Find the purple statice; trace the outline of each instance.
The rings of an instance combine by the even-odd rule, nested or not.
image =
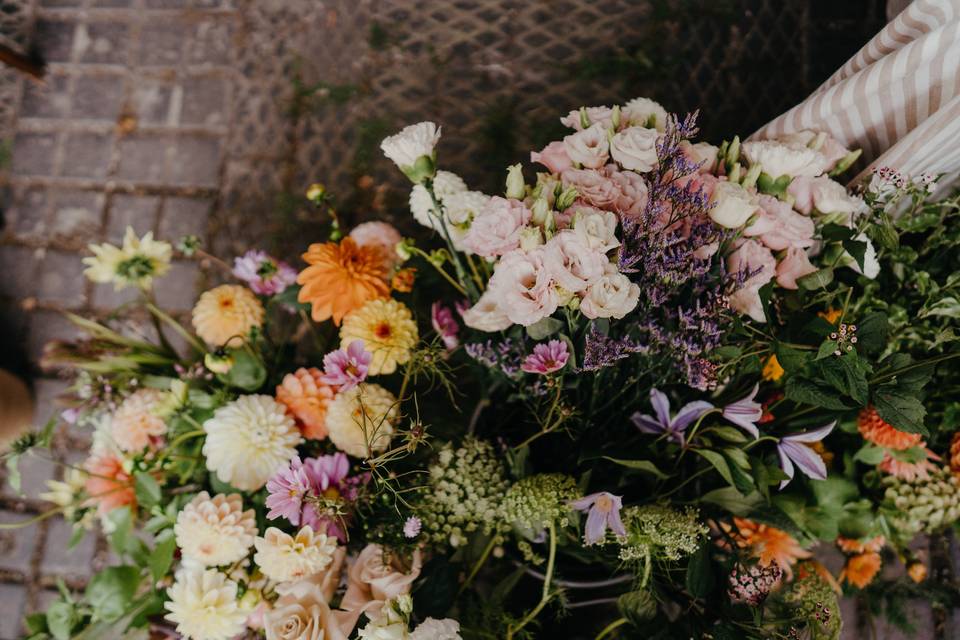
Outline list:
[[[523,361],[526,356],[526,351],[522,340],[517,340],[509,338],[497,341],[491,339],[481,342],[464,344],[465,351],[471,358],[491,369],[499,370],[509,377],[515,377],[520,374]]]
[[[603,542],[606,538],[606,534],[608,527],[618,538],[624,538],[628,535],[621,519],[622,497],[606,492],[598,492],[568,503],[575,510],[588,513],[586,524],[584,530],[584,543],[589,546]]]
[[[618,339],[609,337],[597,329],[595,325],[591,325],[590,331],[586,334],[581,371],[595,371],[613,365],[618,361],[627,358],[632,354],[648,352],[647,347],[628,337]]]
[[[297,273],[295,269],[285,262],[275,260],[265,252],[260,250],[250,250],[242,256],[235,258],[233,275],[246,283],[256,293],[262,295],[275,295],[281,293],[288,287],[296,282]]]

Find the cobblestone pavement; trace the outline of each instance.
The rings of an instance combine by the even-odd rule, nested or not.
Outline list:
[[[307,183],[319,180],[331,185],[353,211],[381,211],[388,206],[396,173],[379,156],[375,145],[383,135],[410,121],[433,117],[444,125],[441,156],[479,186],[493,188],[500,179],[492,169],[523,158],[519,151],[551,139],[556,111],[650,94],[673,109],[706,104],[706,133],[747,132],[802,98],[874,32],[882,21],[882,1],[823,2],[747,0],[732,14],[713,9],[686,21],[666,20],[647,3],[627,0],[527,0],[0,0],[0,42],[36,49],[49,65],[43,85],[0,67],[0,261],[4,366],[32,370],[46,340],[74,335],[61,311],[107,316],[130,298],[84,281],[81,262],[87,242],[118,241],[127,226],[168,240],[195,233],[223,257],[257,244],[278,250],[300,248],[312,219],[298,197]],[[68,551],[69,526],[52,519],[0,535],[0,639],[19,638],[21,614],[44,606],[53,595],[57,577],[78,588],[107,556],[103,544],[91,539]],[[199,264],[179,257],[155,291],[162,306],[184,314],[208,276]],[[0,522],[14,522],[42,512],[42,505],[5,490],[0,497]],[[65,384],[50,372],[35,380],[38,425],[55,412],[54,398]],[[24,464],[23,493],[35,496],[59,470],[54,461],[35,459]],[[56,463],[80,461],[86,438],[82,435],[57,440]],[[131,331],[149,332],[133,317],[127,322]],[[771,75],[764,66],[773,64],[791,72]],[[741,64],[749,52],[756,64],[752,70]],[[856,620],[848,603],[847,620]]]

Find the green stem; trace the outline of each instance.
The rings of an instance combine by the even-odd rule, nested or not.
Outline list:
[[[473,566],[471,570],[458,592],[457,596],[459,597],[469,586],[480,570],[495,546],[497,536],[493,535],[484,549],[481,555],[477,561]]]
[[[205,435],[207,433],[202,429],[198,429],[182,434],[165,447],[158,457],[157,463],[161,463],[175,450],[177,446],[188,440],[196,437]]]
[[[438,273],[444,278],[460,293],[465,296],[467,295],[466,291],[463,286],[454,279],[439,265],[432,261],[428,254],[427,254],[418,248],[413,247],[414,252],[422,257],[435,268]]]
[[[546,605],[550,598],[550,588],[555,564],[556,556],[557,537],[556,536],[555,523],[549,524],[549,549],[548,562],[540,602],[515,626],[509,626],[507,633],[507,640],[512,640],[513,636],[534,619]]]
[[[606,626],[595,638],[595,640],[601,640],[608,635],[621,626],[628,623],[628,620],[625,618],[619,618]]]
[[[459,252],[455,249],[454,244],[448,230],[443,212],[443,207],[436,196],[432,180],[427,180],[423,184],[431,198],[433,205],[431,212],[439,221],[442,234],[448,246],[457,277],[461,284],[460,288],[463,294],[468,296],[471,302],[475,302],[479,297],[479,292],[474,285],[467,277],[466,272],[459,258]]]
[[[956,353],[946,354],[922,361],[914,363],[888,373],[879,376],[869,381],[872,385],[892,378],[915,369],[939,363],[960,357],[960,352]]]

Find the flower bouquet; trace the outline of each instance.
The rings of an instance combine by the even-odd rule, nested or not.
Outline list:
[[[92,280],[139,288],[152,335],[135,335],[111,323],[72,317],[88,337],[49,345],[44,363],[74,375],[66,410],[42,431],[21,440],[9,456],[11,467],[43,452],[58,428],[94,429],[87,462],[67,470],[44,497],[83,534],[99,526],[118,561],[25,622],[31,638],[179,637],[206,640],[265,636],[268,640],[518,638],[839,638],[841,593],[865,598],[868,610],[898,614],[896,594],[950,604],[957,595],[925,578],[929,561],[910,544],[919,533],[939,535],[960,517],[957,369],[943,365],[957,354],[959,198],[931,201],[932,177],[908,179],[886,168],[850,191],[837,180],[859,157],[826,135],[808,130],[779,140],[696,142],[696,114],[678,118],[642,97],[622,106],[581,108],[561,119],[571,133],[509,169],[501,196],[472,192],[456,174],[437,168],[440,128],[420,122],[383,141],[382,150],[413,183],[409,203],[420,237],[376,220],[342,229],[331,195],[315,184],[306,195],[331,233],[305,249],[302,270],[255,250],[228,264],[206,254],[193,237],[179,240],[177,251],[221,266],[225,282],[201,294],[189,318],[176,319],[154,304],[150,284],[167,270],[173,245],[129,232],[122,247],[93,246],[87,274]],[[895,586],[878,574],[884,563],[906,565]]]

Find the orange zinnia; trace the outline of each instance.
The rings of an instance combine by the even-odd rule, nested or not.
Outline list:
[[[91,503],[97,505],[99,513],[105,514],[119,507],[135,504],[136,500],[135,493],[130,475],[124,471],[121,461],[116,457],[110,454],[92,455],[86,462],[84,467],[88,474],[85,484],[85,488]]]
[[[798,560],[810,557],[810,552],[803,549],[795,538],[786,532],[774,527],[735,516],[734,523],[738,531],[734,536],[740,548],[749,548],[762,565],[777,564],[788,578],[792,576],[791,568]]]
[[[879,571],[882,563],[880,554],[876,552],[865,552],[848,558],[845,566],[840,575],[840,579],[845,581],[854,586],[861,589],[867,586],[875,577]]]
[[[922,444],[922,438],[921,434],[913,434],[899,431],[881,418],[873,406],[869,406],[860,411],[858,418],[858,427],[861,434],[865,439],[881,447],[896,450],[905,450]]]
[[[312,244],[302,257],[310,265],[298,274],[297,281],[302,286],[297,299],[303,303],[310,303],[312,307],[312,318],[319,323],[332,317],[334,324],[339,325],[344,315],[373,299],[387,297],[390,289],[386,279],[387,272],[381,250],[378,246],[358,246],[352,238],[346,237],[339,243],[330,242]]]
[[[323,372],[316,368],[301,368],[293,373],[286,375],[276,390],[276,399],[287,408],[288,412],[292,415],[305,438],[320,440],[327,437],[326,417],[327,407],[335,395],[333,389],[322,380]]]

